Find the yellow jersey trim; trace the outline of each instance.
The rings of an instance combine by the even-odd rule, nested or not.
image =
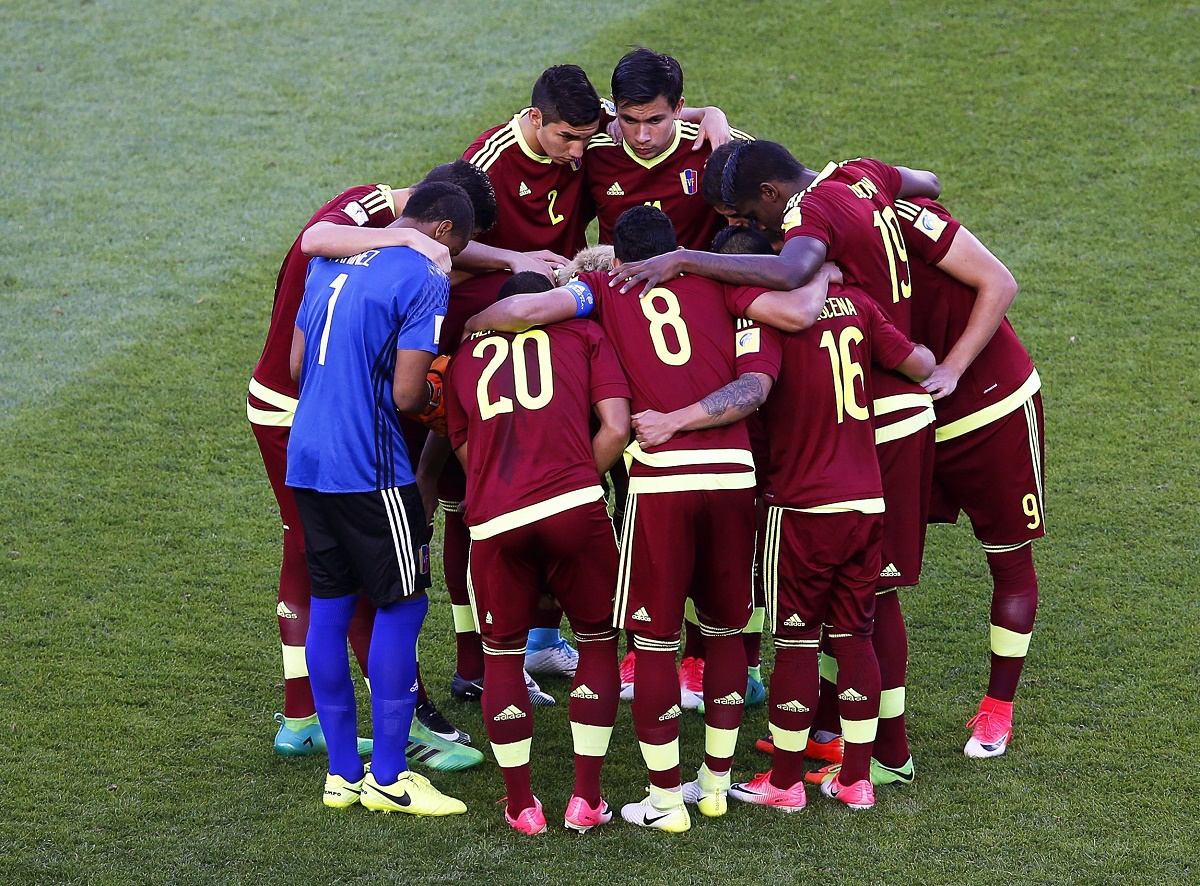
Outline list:
[[[559,495],[538,503],[521,508],[496,517],[470,528],[471,540],[480,540],[487,539],[504,532],[519,528],[571,509],[603,499],[604,495],[602,488],[597,485]]]
[[[835,502],[808,508],[793,508],[776,505],[770,505],[781,510],[815,514],[826,514],[852,512],[867,514],[881,514],[885,512],[885,502],[883,497],[869,499]]]
[[[734,464],[754,468],[753,454],[749,450],[735,449],[715,449],[673,450],[654,453],[646,453],[635,439],[624,451],[634,460],[649,467],[663,469],[700,465],[723,464]]]
[[[886,426],[876,428],[875,440],[876,446],[912,435],[933,423],[935,419],[935,409],[931,406],[921,413]]]
[[[874,399],[873,404],[874,414],[878,416],[888,414],[910,408],[932,408],[934,404],[932,396],[928,394],[908,393]]]
[[[944,442],[969,433],[1006,416],[1020,407],[1040,389],[1040,378],[1035,368],[1030,375],[1017,391],[990,406],[938,428],[936,432],[936,442]]]
[[[628,490],[632,494],[646,494],[689,491],[731,490],[754,488],[756,484],[754,471],[747,472],[716,474],[681,474],[649,477],[641,476],[630,476]]]
[[[280,393],[268,388],[252,378],[249,383],[248,393],[252,396],[280,411],[261,410],[247,402],[247,416],[250,423],[268,427],[292,427],[297,399]]]

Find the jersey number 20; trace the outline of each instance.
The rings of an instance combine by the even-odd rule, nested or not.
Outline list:
[[[511,413],[514,408],[512,399],[502,395],[493,401],[488,391],[489,383],[511,353],[515,396],[522,407],[529,410],[539,410],[551,401],[554,392],[549,339],[544,330],[532,330],[515,336],[510,347],[508,339],[500,336],[488,336],[477,343],[472,352],[473,357],[482,358],[490,348],[493,352],[477,384],[477,401],[482,419],[487,420],[500,414]],[[538,378],[538,393],[534,396],[530,390],[529,370],[526,345],[533,341]]]

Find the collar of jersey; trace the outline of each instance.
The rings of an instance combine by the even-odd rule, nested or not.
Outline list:
[[[674,122],[675,138],[669,148],[662,153],[648,160],[641,159],[629,146],[627,141],[622,140],[622,146],[627,156],[640,165],[646,168],[653,168],[670,157],[680,145],[682,134],[681,121],[677,118]]]
[[[509,126],[516,138],[516,142],[526,156],[535,161],[546,164],[550,164],[553,162],[550,157],[539,154],[532,150],[527,143],[520,126],[520,119],[532,109],[526,108],[516,114],[510,121]]]
[[[809,186],[793,195],[787,202],[784,209],[785,214],[792,209],[798,206],[805,195],[811,191],[820,183],[840,167],[839,163],[830,161],[809,185]]]

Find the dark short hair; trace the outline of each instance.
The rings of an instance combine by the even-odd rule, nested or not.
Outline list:
[[[718,232],[713,239],[710,251],[714,253],[725,254],[775,255],[770,239],[762,231],[743,225],[729,225]]]
[[[558,65],[546,69],[536,82],[532,91],[531,104],[541,112],[543,121],[547,123],[564,122],[573,127],[582,127],[597,123],[600,117],[601,103],[598,95],[583,69],[575,65]]]
[[[721,191],[722,202],[734,208],[739,202],[757,198],[759,184],[765,182],[790,182],[801,178],[805,168],[780,144],[762,140],[737,142],[726,160],[722,174]]]
[[[525,271],[513,275],[504,282],[497,293],[497,301],[513,295],[528,293],[536,293],[548,291],[555,287],[546,276],[534,271]]]
[[[668,216],[653,206],[641,205],[626,210],[617,220],[613,229],[613,243],[615,257],[622,262],[639,261],[674,251],[678,245],[674,228]]]
[[[439,165],[429,172],[423,181],[430,182],[449,182],[457,185],[464,189],[471,201],[474,210],[475,230],[483,234],[493,227],[497,219],[498,213],[494,188],[488,175],[478,167],[461,158],[449,163]]]
[[[434,223],[449,219],[452,223],[454,232],[469,240],[474,230],[474,211],[469,195],[461,186],[450,182],[430,182],[424,181],[414,186],[402,213],[402,217],[425,223]]]
[[[642,105],[652,102],[660,96],[665,98],[671,107],[675,106],[683,95],[683,73],[679,62],[671,56],[642,47],[633,50],[622,57],[614,69],[611,81],[612,98],[617,105]]]
[[[723,172],[727,161],[735,146],[737,141],[730,141],[716,148],[707,160],[703,170],[701,185],[701,193],[704,200],[711,206],[718,207],[726,205],[721,194]]]

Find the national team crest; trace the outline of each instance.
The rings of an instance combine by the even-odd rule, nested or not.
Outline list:
[[[697,193],[698,187],[698,174],[696,170],[689,169],[680,173],[681,182],[684,193],[688,195],[693,195]]]

